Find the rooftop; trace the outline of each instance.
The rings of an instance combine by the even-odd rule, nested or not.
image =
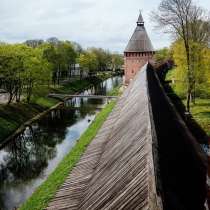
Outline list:
[[[137,25],[135,30],[125,50],[125,52],[153,52],[154,50],[154,49],[145,28],[143,18],[141,13],[140,13],[137,21]]]

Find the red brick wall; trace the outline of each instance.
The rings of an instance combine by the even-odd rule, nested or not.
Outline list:
[[[135,75],[148,61],[152,59],[153,55],[153,53],[125,53],[124,57],[125,69],[125,83],[127,84],[133,79]]]

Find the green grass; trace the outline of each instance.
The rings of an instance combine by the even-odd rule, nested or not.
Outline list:
[[[174,79],[176,75],[175,74],[175,68],[172,69],[168,71],[166,76],[166,80],[170,80]]]
[[[8,105],[0,105],[0,142],[1,142],[15,131],[19,126],[40,113],[53,105],[55,105],[58,101],[50,99],[49,100],[44,98],[39,98],[38,100],[37,98],[37,103],[34,102],[30,104],[24,103],[22,102],[17,104],[17,103],[12,104]]]
[[[210,137],[210,99],[201,99],[197,98],[196,101],[195,105],[192,104],[191,107],[191,112],[193,116],[193,117],[198,123],[205,131]]]
[[[199,88],[197,91],[197,96],[195,100],[195,104],[191,103],[191,113],[193,117],[196,121],[209,136],[210,136],[210,95],[210,89],[208,86],[208,84],[207,84],[203,86],[205,87]],[[182,100],[185,105],[186,105],[186,86],[185,89],[183,85],[182,87],[179,82],[175,82],[175,84],[171,84],[171,86],[176,95],[178,95]],[[170,79],[175,78],[176,73],[176,69],[171,69],[167,74],[166,79],[168,80],[172,80]]]
[[[40,105],[40,106],[45,108],[49,108],[53,106],[58,103],[58,100],[51,98],[43,97],[39,97],[37,98],[32,102],[39,105]]]
[[[92,86],[92,84],[91,80],[83,79],[85,80],[77,80],[70,83],[68,83],[64,85],[62,85],[58,87],[52,87],[50,91],[50,92],[57,93],[61,93],[66,94],[64,93],[72,94],[76,92],[80,92],[81,91],[85,88],[89,87],[91,84]]]
[[[44,110],[43,107],[40,106],[35,104],[30,104],[21,103],[17,104],[5,105],[0,105],[0,142],[2,141],[13,132],[23,123],[27,121],[29,119],[40,113],[40,112]]]
[[[120,92],[121,85],[118,86],[114,88],[109,92],[106,94],[109,96],[116,96],[120,95],[121,90]]]
[[[70,83],[65,84],[58,87],[51,87],[50,92],[56,93],[71,94],[75,93],[76,92],[80,92],[94,84],[98,83],[110,77],[112,75],[108,74],[106,76],[102,75],[100,75],[97,77],[86,79],[80,80],[76,80]]]
[[[112,110],[116,102],[115,101],[111,101],[102,111],[98,113],[95,119],[88,128],[82,135],[77,143],[72,149],[65,157],[60,163],[54,171],[48,178],[32,195],[20,208],[20,210],[41,210],[47,207],[48,204],[55,194],[56,190],[60,187],[67,177],[75,164],[76,164],[86,149],[86,148],[91,141],[96,135],[98,131]]]

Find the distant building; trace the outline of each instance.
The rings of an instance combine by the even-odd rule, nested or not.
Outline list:
[[[89,72],[88,70],[84,70],[83,72],[79,64],[77,62],[76,64],[72,64],[70,69],[68,73],[68,76],[71,77],[82,76],[83,78],[88,76]]]
[[[145,28],[143,18],[141,14],[141,12],[137,21],[137,26],[126,48],[124,52],[124,60],[125,64],[124,68],[125,76],[125,83],[127,83],[128,84],[130,80],[134,78],[135,75],[140,69],[143,66],[149,61],[152,59],[155,52],[151,42]]]

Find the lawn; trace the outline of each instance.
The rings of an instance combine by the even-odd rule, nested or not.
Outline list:
[[[210,136],[210,97],[207,95],[210,95],[210,89],[209,87],[205,87],[205,94],[203,93],[202,95],[202,88],[200,91],[199,89],[200,97],[198,96],[196,97],[195,104],[191,103],[191,113],[193,117],[196,121],[209,136]],[[171,85],[171,86],[173,90],[182,100],[185,105],[186,105],[185,89],[181,88],[180,87],[180,83],[178,81]],[[167,74],[167,75],[166,79],[169,80],[176,78],[176,69],[171,69]]]
[[[109,92],[106,94],[109,96],[117,96],[121,94],[121,87],[123,86],[120,85],[114,88]]]
[[[196,101],[195,105],[192,104],[191,107],[191,112],[193,116],[193,117],[198,123],[205,131],[210,137],[210,99],[201,99],[197,98]]]

